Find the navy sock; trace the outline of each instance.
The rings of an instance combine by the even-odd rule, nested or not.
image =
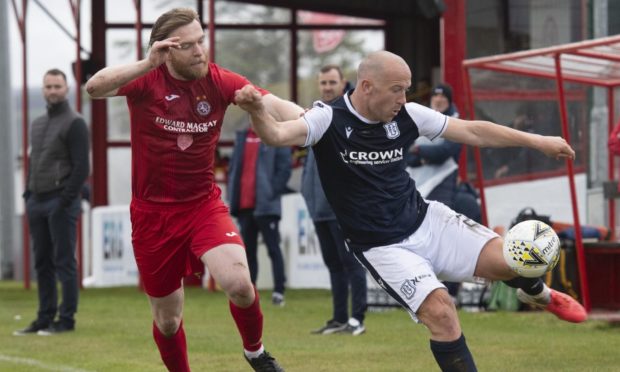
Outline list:
[[[445,342],[430,340],[430,346],[434,356],[440,368],[444,372],[473,372],[477,371],[473,358],[466,344],[465,338],[462,333],[458,340]]]
[[[503,282],[510,287],[515,288],[520,288],[526,293],[533,296],[540,294],[544,288],[544,281],[540,278],[534,278],[516,277],[516,278]]]

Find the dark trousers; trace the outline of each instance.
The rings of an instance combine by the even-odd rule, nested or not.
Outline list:
[[[255,283],[258,275],[258,262],[257,258],[258,240],[258,233],[260,232],[266,245],[271,262],[274,286],[274,292],[284,293],[286,280],[284,266],[284,261],[280,246],[279,222],[280,218],[272,215],[268,216],[254,216],[253,209],[246,209],[239,212],[237,219],[240,226],[240,230],[246,249],[246,253],[252,282]]]
[[[357,260],[352,253],[348,252],[345,246],[344,237],[336,220],[331,220],[327,221],[314,221],[315,230],[318,237],[324,262],[329,270],[331,286],[333,306],[333,319],[344,324],[348,319],[348,304],[349,286],[351,289],[352,317],[362,322],[364,321],[365,312],[367,308],[367,292],[366,273],[364,268]]]
[[[37,275],[39,305],[37,321],[44,324],[53,322],[58,312],[60,322],[69,326],[74,326],[74,315],[77,311],[78,301],[78,285],[77,264],[75,250],[76,246],[77,222],[81,209],[79,197],[73,200],[69,206],[64,207],[60,205],[60,198],[56,197],[46,200],[38,201],[34,195],[28,199],[26,206],[32,243],[34,249],[35,267]],[[62,291],[62,301],[59,307],[57,304],[58,298],[56,279],[60,282]]]

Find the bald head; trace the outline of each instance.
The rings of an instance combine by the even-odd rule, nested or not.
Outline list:
[[[370,54],[361,62],[358,68],[358,76],[357,87],[350,96],[352,104],[360,115],[371,121],[388,122],[397,115],[406,102],[406,92],[411,85],[411,72],[407,64],[401,57],[386,51],[378,51]]]
[[[383,78],[387,72],[397,70],[410,73],[409,67],[402,57],[387,51],[378,51],[370,53],[366,58],[363,59],[358,68],[358,81],[365,80],[374,80]]]

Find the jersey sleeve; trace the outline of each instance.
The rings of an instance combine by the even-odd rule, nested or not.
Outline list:
[[[135,79],[131,81],[125,85],[119,88],[116,95],[119,96],[125,96],[134,100],[140,97],[144,94],[145,87],[149,85],[151,74],[148,74],[141,77]]]
[[[251,84],[253,85],[246,77],[226,69],[219,68],[219,74],[221,90],[223,95],[228,103],[235,103],[234,100],[235,91],[239,90],[246,85]],[[263,96],[270,93],[270,92],[255,85],[254,86]]]
[[[419,134],[430,139],[431,141],[442,135],[448,126],[448,117],[441,113],[416,103],[411,103],[405,104],[406,111],[416,124],[418,126]]]
[[[308,134],[304,146],[305,147],[311,146],[317,143],[322,137],[329,127],[332,120],[333,112],[332,107],[319,101],[314,101],[313,108],[306,112],[303,117],[308,128]]]

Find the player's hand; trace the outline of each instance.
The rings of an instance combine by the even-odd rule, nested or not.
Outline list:
[[[155,68],[157,67],[166,61],[170,52],[171,48],[180,48],[180,37],[172,37],[163,40],[154,42],[149,52],[148,59],[152,67]]]
[[[542,138],[544,142],[543,142],[541,150],[546,155],[549,157],[552,157],[558,160],[564,158],[575,159],[575,152],[567,142],[561,137],[546,136]]]
[[[264,107],[261,93],[252,85],[248,84],[243,87],[235,92],[235,103],[241,108],[246,111],[250,112],[254,112],[259,111],[264,109]]]

